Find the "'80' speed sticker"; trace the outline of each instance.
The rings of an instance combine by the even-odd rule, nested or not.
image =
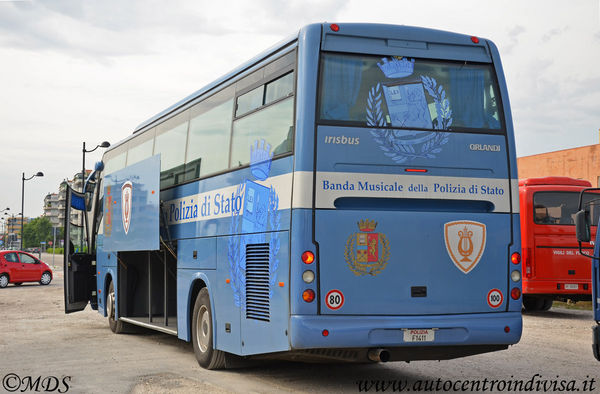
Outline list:
[[[332,310],[337,310],[341,308],[343,306],[344,302],[344,298],[343,294],[340,290],[334,289],[335,290],[330,290],[327,294],[325,298],[325,303],[328,308]]]

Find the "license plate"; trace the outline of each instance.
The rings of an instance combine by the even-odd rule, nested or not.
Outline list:
[[[567,290],[578,290],[578,284],[566,284],[565,283],[564,288]]]
[[[404,329],[404,342],[430,342],[434,341],[435,337],[435,333],[434,329]]]

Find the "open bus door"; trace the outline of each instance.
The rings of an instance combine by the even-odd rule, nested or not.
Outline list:
[[[89,301],[93,309],[97,309],[96,278],[96,262],[95,251],[90,248],[89,238],[85,237],[87,225],[81,227],[81,218],[76,213],[80,211],[88,223],[87,215],[89,204],[86,203],[86,194],[75,191],[67,184],[66,195],[64,237],[64,286],[65,314],[84,310]]]
[[[593,332],[593,338],[592,345],[594,356],[600,362],[600,231],[596,231],[596,237],[595,242],[591,240],[590,225],[597,225],[600,212],[600,188],[590,188],[582,190],[580,194],[578,211],[575,218],[576,226],[576,236],[579,243],[579,250],[581,254],[591,258],[592,264],[591,277],[592,287],[592,303],[594,318],[596,325],[592,328]],[[593,255],[589,255],[583,252],[582,247],[582,242],[589,242],[594,244],[594,251]]]

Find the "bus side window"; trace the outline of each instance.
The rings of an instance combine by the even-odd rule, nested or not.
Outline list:
[[[161,153],[161,164],[160,185],[161,189],[170,186],[183,182],[184,172],[185,148],[187,141],[187,137],[189,110],[164,122],[157,127],[154,148],[154,155]]]
[[[280,151],[276,153],[284,153],[291,150],[291,143],[288,147],[286,142],[290,136],[290,130],[293,126],[293,106],[294,102],[292,96],[251,114],[234,121],[231,160],[230,167],[238,167],[250,163],[250,148],[256,141],[265,140],[266,144],[265,147],[269,146],[269,153],[273,153],[273,146]]]
[[[228,165],[234,92],[232,88],[228,88],[197,104],[192,108],[185,168],[185,181],[228,169]]]

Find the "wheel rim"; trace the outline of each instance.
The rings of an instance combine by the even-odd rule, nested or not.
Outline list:
[[[197,320],[196,328],[196,332],[197,344],[201,352],[205,353],[208,349],[210,338],[211,332],[211,328],[210,315],[207,307],[203,305],[200,309]]]
[[[45,285],[50,283],[50,275],[48,273],[44,273],[41,278],[41,283]]]
[[[8,284],[8,278],[4,275],[2,276],[0,276],[0,287],[6,287]]]
[[[107,312],[108,316],[110,319],[114,319],[114,291],[113,291],[109,293],[107,301]]]

